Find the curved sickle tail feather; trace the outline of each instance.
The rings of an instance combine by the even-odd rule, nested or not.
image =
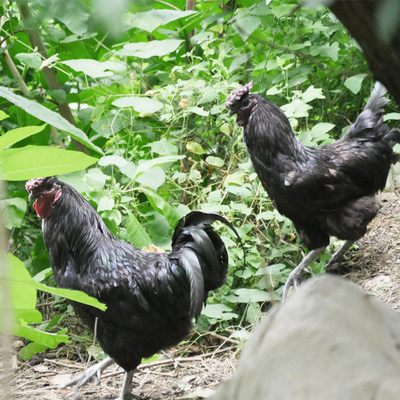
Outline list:
[[[174,254],[179,254],[181,264],[185,271],[190,284],[190,314],[192,318],[197,318],[201,311],[203,304],[207,297],[208,291],[216,289],[225,283],[226,277],[228,270],[228,256],[226,248],[221,238],[214,230],[210,224],[215,221],[219,221],[231,228],[237,237],[243,250],[244,258],[245,263],[245,254],[243,245],[239,235],[233,225],[223,217],[217,214],[194,211],[182,218],[178,223],[175,229],[172,242],[172,246]]]

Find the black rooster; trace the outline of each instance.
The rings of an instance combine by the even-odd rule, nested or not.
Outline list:
[[[173,235],[171,253],[144,252],[116,238],[109,230],[89,202],[71,186],[52,177],[29,180],[26,185],[30,200],[36,199],[33,206],[37,214],[41,218],[44,240],[50,255],[50,260],[56,282],[60,287],[81,290],[107,305],[106,312],[78,303],[72,302],[75,311],[96,336],[103,350],[127,372],[120,399],[127,400],[131,395],[131,385],[133,372],[144,357],[149,357],[160,350],[178,343],[190,332],[192,321],[198,317],[209,291],[218,288],[225,282],[228,266],[228,255],[223,242],[210,225],[214,221],[220,221],[228,225],[240,239],[234,227],[224,218],[216,214],[210,214],[193,211],[179,221]],[[107,359],[89,371],[77,385],[85,384],[91,377],[100,376],[101,371],[113,362]]]
[[[292,220],[302,244],[312,251],[291,273],[284,288],[283,297],[285,297],[290,286],[298,283],[302,272],[310,263],[318,257],[329,243],[330,235],[348,241],[333,257],[330,264],[337,261],[353,242],[364,235],[368,224],[376,215],[379,209],[376,199],[376,192],[384,189],[390,166],[400,160],[400,155],[393,152],[394,145],[400,142],[400,130],[390,130],[383,120],[382,108],[389,100],[384,97],[386,90],[378,81],[367,104],[347,133],[339,140],[334,143],[322,146],[309,147],[304,145],[297,139],[285,114],[274,104],[263,96],[256,94],[249,94],[253,86],[251,82],[231,92],[226,101],[226,106],[230,111],[230,115],[237,114],[237,124],[244,127],[244,141],[256,172],[277,210]]]

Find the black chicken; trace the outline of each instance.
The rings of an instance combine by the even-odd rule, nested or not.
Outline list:
[[[131,395],[131,385],[133,372],[143,357],[149,357],[160,350],[178,343],[190,332],[192,321],[198,317],[209,291],[217,288],[225,282],[228,266],[228,255],[223,242],[210,225],[214,221],[220,221],[228,225],[240,239],[234,227],[224,218],[216,214],[193,211],[179,221],[173,235],[171,253],[144,252],[118,239],[111,233],[95,210],[85,198],[71,186],[52,177],[29,180],[26,185],[30,200],[36,199],[33,206],[37,214],[42,219],[42,228],[45,243],[50,254],[50,260],[56,282],[60,287],[81,290],[108,305],[105,312],[83,304],[72,302],[75,311],[96,336],[103,350],[127,372],[120,399],[127,400]],[[107,359],[84,375],[81,384],[97,375],[114,361]]]
[[[249,94],[253,86],[251,82],[231,92],[226,101],[226,106],[230,111],[230,115],[237,114],[237,124],[244,127],[244,141],[254,167],[263,185],[278,211],[292,220],[302,244],[312,251],[308,255],[290,274],[284,288],[283,298],[292,284],[297,285],[303,270],[320,255],[329,242],[330,235],[348,241],[333,257],[329,264],[337,261],[353,242],[364,235],[368,224],[377,214],[379,207],[376,200],[376,192],[384,189],[390,166],[400,160],[400,155],[393,152],[394,145],[400,142],[400,130],[390,130],[383,120],[382,108],[389,100],[384,97],[386,90],[378,81],[367,104],[347,133],[339,140],[334,143],[322,146],[309,147],[304,145],[297,139],[285,114],[274,104],[263,96],[256,94]]]

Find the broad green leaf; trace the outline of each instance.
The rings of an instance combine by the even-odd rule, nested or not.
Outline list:
[[[186,144],[186,149],[190,152],[196,154],[201,155],[206,153],[202,146],[198,143],[193,141],[191,141]]]
[[[39,343],[30,342],[19,351],[18,354],[22,359],[22,360],[26,360],[25,361],[30,359],[35,355],[48,349],[48,348],[49,347]],[[66,344],[69,340],[65,340]],[[66,335],[67,339],[69,338]]]
[[[236,303],[262,302],[266,301],[271,299],[271,294],[265,291],[257,289],[240,288],[234,291],[234,296],[229,296],[229,301]]]
[[[95,79],[97,78],[106,77],[114,75],[112,71],[116,71],[121,72],[126,70],[126,66],[124,63],[115,61],[108,61],[100,62],[96,60],[90,59],[73,59],[69,60],[60,62],[68,66],[76,71],[81,71],[85,74]]]
[[[282,275],[282,271],[287,267],[285,266],[287,265],[279,263],[281,264],[276,264],[270,265],[266,267],[259,268],[254,275],[256,276],[269,275]]]
[[[38,133],[44,129],[46,125],[40,126],[28,126],[11,130],[6,133],[0,137],[0,151],[28,137]]]
[[[11,302],[14,308],[19,309],[35,309],[36,303],[36,289],[40,290],[67,298],[71,300],[84,303],[100,309],[104,311],[107,307],[98,301],[98,300],[80,291],[74,290],[50,287],[41,283],[37,282],[32,278],[22,262],[17,258],[11,254],[7,254],[8,269],[9,277],[8,279],[10,284],[9,287]],[[25,321],[28,322],[41,322],[39,321]],[[5,255],[3,251],[1,255]]]
[[[152,242],[150,237],[146,231],[136,218],[132,213],[128,213],[128,216],[126,224],[126,230],[129,241],[135,246],[141,249],[145,246],[147,246]]]
[[[136,181],[142,185],[146,186],[154,190],[156,190],[165,182],[166,176],[164,171],[161,167],[157,166],[156,166],[146,171],[140,175],[136,178]]]
[[[7,269],[8,273],[8,290],[10,303],[14,314],[14,318],[25,317],[25,322],[28,323],[33,322],[40,323],[42,319],[40,312],[36,310],[37,291],[34,286],[31,285],[32,279],[29,273],[22,262],[16,257],[11,254],[0,251],[1,263],[6,262],[8,267]],[[3,296],[0,296],[0,308],[3,308]]]
[[[167,155],[174,155],[178,154],[178,148],[174,141],[166,138],[162,138],[158,141],[155,141],[148,144],[143,147],[150,147],[152,152],[156,153],[162,156]]]
[[[334,124],[328,123],[317,123],[311,130],[311,132],[315,135],[325,134],[326,133],[333,129],[335,126]]]
[[[57,347],[60,343],[66,343],[70,341],[67,335],[63,335],[46,332],[42,331],[31,326],[21,324],[16,326],[13,332],[14,335],[22,337],[36,343],[42,344],[48,348],[52,348],[53,349]]]
[[[103,156],[103,157],[99,159],[98,164],[101,166],[105,166],[114,165],[118,167],[121,167],[129,163],[129,161],[128,161],[122,157],[117,155],[112,155],[110,156]]]
[[[389,113],[384,115],[384,119],[385,121],[390,120],[400,120],[400,113],[392,112],[394,113]]]
[[[221,320],[228,320],[239,317],[238,316],[238,315],[232,312],[231,308],[223,304],[207,304],[203,309],[201,314],[206,316],[210,318]]]
[[[271,9],[274,15],[278,18],[280,18],[284,16],[289,16],[295,10],[296,6],[296,4],[286,4],[283,2],[273,2],[271,5]]]
[[[201,116],[208,116],[209,114],[209,112],[200,107],[192,106],[194,107],[187,107],[184,111],[194,113]]]
[[[246,41],[253,32],[260,26],[261,22],[260,18],[259,18],[255,16],[244,16],[242,17],[238,17],[234,23],[233,25],[235,30],[241,38],[243,42],[247,42]]]
[[[163,108],[163,104],[157,100],[151,98],[135,96],[136,97],[130,96],[132,97],[122,97],[114,101],[112,104],[117,107],[132,107],[136,111],[141,113],[150,114],[157,112]]]
[[[25,216],[27,205],[26,199],[16,197],[14,198],[9,198],[4,200],[0,200],[0,209],[3,213],[3,222],[5,227],[10,230],[15,227],[20,227]]]
[[[220,168],[223,167],[224,163],[224,160],[218,157],[213,156],[209,156],[206,158],[206,162],[210,165],[212,165]]]
[[[131,18],[127,21],[129,26],[135,27],[146,31],[151,32],[160,26],[164,25],[172,21],[192,15],[198,13],[194,11],[184,11],[161,9],[154,9],[148,11],[131,14]]]
[[[41,283],[35,282],[32,278],[32,286],[36,287],[36,289],[49,293],[56,295],[61,296],[67,299],[89,305],[104,311],[107,309],[106,305],[100,302],[95,298],[90,296],[83,292],[76,290],[67,289],[50,287]]]
[[[146,58],[150,58],[154,56],[163,56],[171,53],[177,50],[183,40],[171,39],[167,39],[165,40],[155,40],[148,42],[129,43],[124,45],[122,49],[115,52],[116,55],[123,56],[132,56],[145,59]]]
[[[88,21],[90,16],[89,12],[87,5],[83,2],[79,0],[69,0],[67,1],[53,1],[47,5],[51,8],[51,15],[53,16],[67,26],[69,30],[75,34],[80,35],[84,34],[87,30],[88,26]]]
[[[38,70],[42,63],[42,59],[39,53],[20,53],[15,55],[15,57],[24,64],[28,67],[33,69]]]
[[[5,113],[6,112],[0,110],[0,121],[5,120],[3,119],[9,118],[9,115]]]
[[[91,142],[83,131],[71,124],[57,113],[52,111],[38,103],[16,94],[11,91],[4,88],[5,87],[0,87],[0,97],[2,97],[21,108],[29,114],[59,129],[67,132],[75,139],[89,148],[101,154],[103,154],[102,150]]]
[[[149,160],[142,161],[137,167],[135,171],[135,179],[142,174],[147,171],[156,166],[162,165],[168,163],[175,162],[179,160],[183,159],[187,156],[183,155],[172,155],[168,156],[164,156],[156,158]]]
[[[97,207],[97,211],[99,212],[103,211],[112,210],[115,204],[115,202],[113,198],[109,197],[105,196],[107,197],[102,197],[99,202]]]
[[[47,92],[55,101],[59,103],[63,103],[66,101],[67,95],[65,91],[61,89],[57,89],[55,90],[48,90],[48,92]]]
[[[307,111],[313,108],[309,105],[303,101],[299,99],[295,99],[295,100],[288,104],[281,106],[281,108],[285,113],[288,118],[295,117],[295,118],[306,117],[309,115]]]
[[[1,179],[13,181],[25,180],[35,178],[41,176],[46,176],[57,175],[84,169],[97,162],[96,158],[88,156],[81,152],[60,149],[55,147],[41,146],[31,146],[21,147],[23,148],[8,149],[0,151]]]
[[[176,224],[180,220],[181,216],[179,212],[174,208],[168,204],[166,200],[165,200],[155,192],[150,189],[141,186],[141,191],[146,195],[152,207],[158,212],[165,217],[171,227],[175,228]]]
[[[360,89],[361,91],[361,86],[362,82],[367,75],[368,74],[357,74],[357,75],[350,77],[345,80],[344,85],[345,86],[352,92],[355,94],[359,93]]]
[[[322,89],[320,88],[316,88],[312,85],[310,86],[309,86],[305,92],[301,94],[301,98],[307,103],[315,99],[324,99],[325,97],[322,92]]]

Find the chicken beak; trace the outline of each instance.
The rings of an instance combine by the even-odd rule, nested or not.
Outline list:
[[[33,193],[30,193],[28,197],[28,200],[31,201],[37,198],[36,197]]]

